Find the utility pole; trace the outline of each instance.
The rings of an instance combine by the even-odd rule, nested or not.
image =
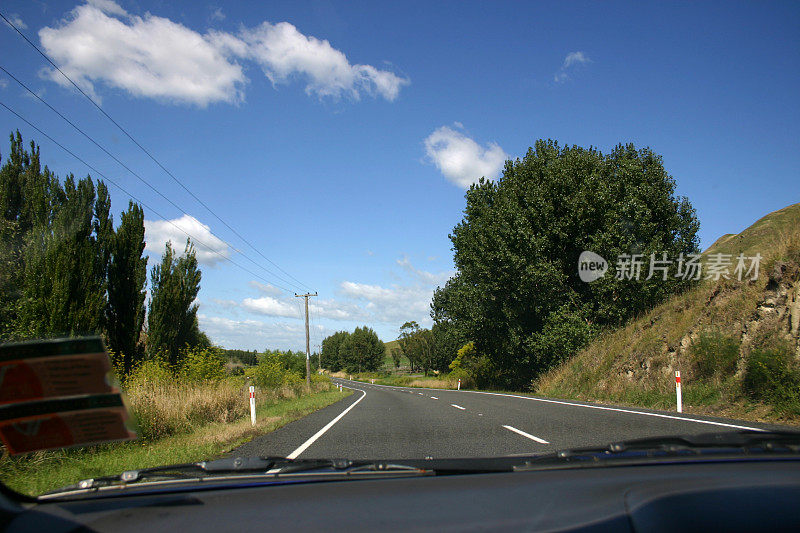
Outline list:
[[[310,345],[309,324],[308,297],[317,297],[317,291],[313,294],[308,293],[300,295],[295,293],[295,297],[303,297],[305,302],[305,322],[306,344],[306,384],[309,389],[310,387]]]

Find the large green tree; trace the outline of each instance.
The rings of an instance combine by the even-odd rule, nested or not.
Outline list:
[[[381,366],[385,352],[385,348],[383,343],[375,332],[367,326],[357,328],[343,340],[339,348],[339,356],[343,367],[346,371],[352,372],[377,371]]]
[[[154,266],[151,272],[151,296],[148,312],[148,350],[151,356],[164,355],[171,365],[177,365],[180,361],[182,350],[187,347],[201,346],[207,344],[207,338],[199,331],[197,319],[197,306],[194,302],[200,289],[201,275],[193,246],[188,239],[183,255],[177,257],[169,241],[160,264]]]
[[[446,350],[437,350],[437,335],[431,330],[420,327],[416,321],[405,322],[401,327],[398,342],[403,354],[410,360],[412,372],[417,369],[421,370],[427,375],[430,370],[445,370],[455,356],[446,356]],[[446,340],[441,334],[440,336],[442,341]]]
[[[50,192],[51,182],[55,179],[46,167],[42,171],[39,159],[39,150],[32,141],[29,152],[25,150],[20,132],[10,135],[10,152],[0,171],[0,339],[24,338],[27,334],[20,322],[20,311],[23,300],[25,273],[25,248],[30,233],[34,225],[43,226],[47,224],[50,218]]]
[[[474,340],[477,351],[488,358],[489,381],[498,386],[525,388],[536,375],[579,349],[600,326],[618,325],[692,283],[675,276],[675,263],[670,266],[665,281],[660,274],[648,279],[647,264],[650,254],[677,260],[681,254],[697,253],[699,224],[689,200],[675,196],[675,181],[665,170],[660,157],[647,148],[638,150],[632,145],[618,145],[609,155],[592,148],[560,147],[555,141],[537,141],[522,160],[507,161],[502,176],[496,183],[482,179],[467,191],[464,218],[450,234],[457,274],[435,292],[430,312],[436,324],[448,324],[456,338]],[[581,282],[578,273],[578,256],[585,250],[596,252],[610,263],[611,273],[592,283]],[[641,255],[646,266],[639,280],[617,279],[613,274],[618,255]]]
[[[340,356],[340,349],[342,344],[350,334],[345,331],[339,331],[325,338],[322,343],[321,360],[322,358],[322,366],[330,371],[337,372],[343,369],[343,362]]]
[[[69,174],[62,185],[56,179],[50,182],[51,213],[48,222],[35,224],[28,234],[25,245],[23,295],[20,307],[19,323],[22,329],[31,336],[42,337],[61,335],[97,334],[102,332],[104,310],[106,305],[106,286],[104,257],[102,251],[107,245],[108,232],[98,233],[98,228],[108,228],[107,196],[103,200],[107,203],[96,210],[97,190],[90,176],[77,181]]]
[[[143,256],[145,245],[144,213],[140,206],[130,201],[128,210],[122,213],[120,223],[112,238],[109,252],[110,258],[108,269],[108,304],[105,316],[109,342],[111,349],[120,356],[126,376],[131,371],[135,363],[144,355],[140,342],[140,337],[143,327],[145,312],[145,294],[147,258]]]

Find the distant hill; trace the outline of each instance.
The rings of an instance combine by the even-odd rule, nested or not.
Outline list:
[[[752,255],[758,252],[764,255],[774,255],[788,239],[797,234],[800,229],[800,203],[788,206],[764,216],[739,234],[725,234],[702,253],[706,255],[713,253],[723,253],[737,255],[741,253]]]
[[[391,371],[395,370],[394,363],[391,354],[391,350],[395,348],[400,349],[399,340],[394,340],[392,341],[384,342],[385,350],[384,361],[380,370]],[[400,370],[406,370],[410,368],[410,361],[402,354],[401,359]]]
[[[685,411],[740,418],[800,424],[800,343],[800,204],[795,204],[764,216],[739,234],[728,234],[721,237],[703,253],[705,257],[718,253],[752,256],[759,252],[763,257],[758,280],[741,282],[735,279],[707,280],[687,292],[677,295],[619,329],[602,334],[577,355],[544,375],[533,385],[536,392],[544,395],[670,409],[675,407],[674,370],[682,372]]]

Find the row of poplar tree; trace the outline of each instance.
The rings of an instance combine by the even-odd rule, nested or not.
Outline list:
[[[144,211],[138,204],[130,202],[115,229],[108,189],[103,181],[94,182],[90,176],[77,180],[71,173],[62,181],[41,162],[39,149],[33,141],[26,151],[18,130],[11,138],[10,152],[0,169],[0,341],[102,334],[127,373],[144,357],[160,354],[176,365],[185,346],[210,346],[208,339],[199,329],[194,301],[199,291],[201,275],[192,245],[188,240],[183,255],[177,255],[168,242],[161,262],[152,268],[147,318],[145,322],[147,259],[143,254],[145,247]]]

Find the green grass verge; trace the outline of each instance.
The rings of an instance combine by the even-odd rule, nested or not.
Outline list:
[[[0,462],[0,479],[5,485],[22,494],[35,495],[60,487],[72,484],[82,479],[118,474],[124,471],[164,465],[213,459],[250,440],[255,437],[272,431],[342,399],[353,392],[349,391],[340,392],[336,389],[262,405],[257,407],[258,426],[252,428],[248,417],[229,424],[217,423],[204,425],[189,433],[180,434],[153,441],[139,441],[95,446],[87,448],[37,453],[25,456],[3,458]]]

